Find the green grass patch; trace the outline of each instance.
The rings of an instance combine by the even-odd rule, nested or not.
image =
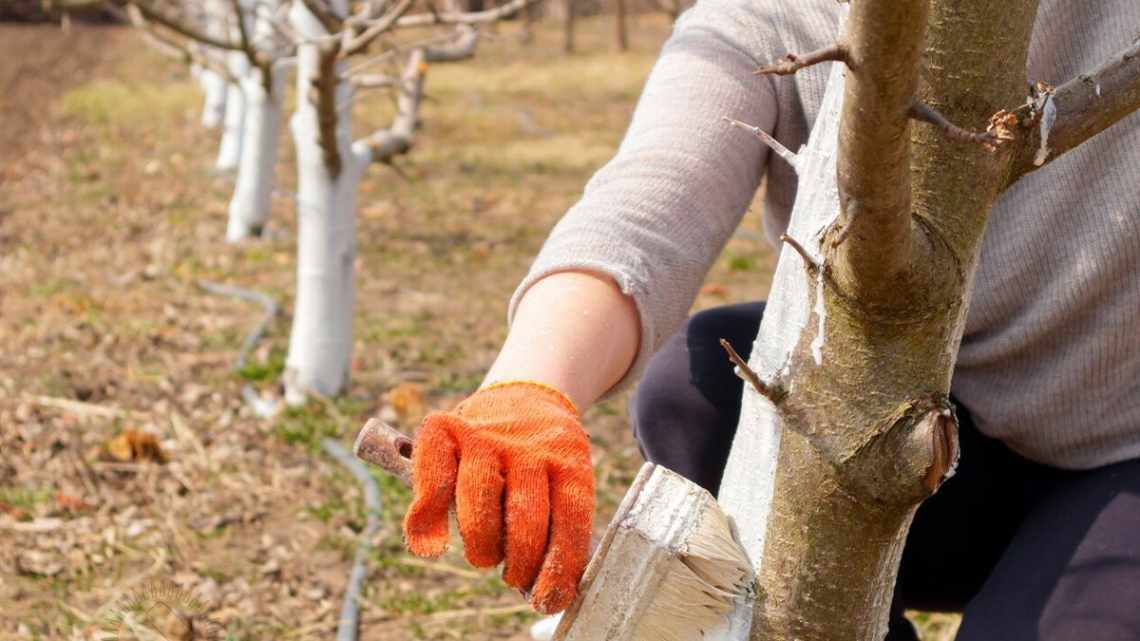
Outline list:
[[[52,493],[50,489],[44,488],[33,488],[10,486],[0,486],[0,503],[4,503],[24,511],[31,511],[37,506],[46,503],[51,499]]]
[[[181,83],[170,85],[147,84],[131,85],[112,79],[102,79],[87,83],[65,94],[60,100],[59,105],[64,115],[73,117],[87,123],[106,127],[114,125],[144,126],[194,108],[200,97],[198,90],[192,83]]]
[[[238,375],[244,380],[257,383],[276,381],[283,375],[287,353],[284,349],[273,346],[265,362],[248,362],[238,371]]]

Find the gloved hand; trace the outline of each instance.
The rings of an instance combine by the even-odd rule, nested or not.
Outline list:
[[[577,586],[587,561],[594,508],[594,484],[587,437],[572,401],[556,389],[535,382],[517,381],[491,385],[475,393],[451,411],[428,414],[418,432],[414,453],[414,498],[403,525],[408,549],[417,556],[438,557],[448,545],[448,510],[454,496],[467,560],[475,567],[492,567],[505,560],[503,579],[509,585],[531,593],[531,605],[540,612],[551,613],[565,609],[576,596]]]

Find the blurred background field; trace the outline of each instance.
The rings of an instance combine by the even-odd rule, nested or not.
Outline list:
[[[330,639],[364,514],[358,483],[317,446],[323,435],[348,441],[367,417],[379,413],[410,432],[427,410],[449,407],[476,387],[505,333],[505,303],[552,225],[617,146],[668,26],[667,16],[633,15],[630,52],[615,51],[611,16],[581,19],[575,55],[565,55],[557,23],[541,22],[533,44],[521,45],[518,23],[501,23],[472,62],[430,70],[417,150],[391,167],[371,167],[360,193],[354,355],[350,389],[339,399],[318,399],[267,421],[253,417],[238,395],[245,382],[272,393],[283,367],[295,270],[292,147],[283,143],[269,238],[236,245],[222,243],[231,179],[210,172],[218,135],[198,125],[202,96],[184,67],[147,48],[138,32],[119,26],[0,25],[0,363],[0,638],[96,638],[109,606],[159,583],[192,592],[210,633],[226,639]],[[380,475],[385,513],[364,593],[361,639],[521,639],[533,615],[496,574],[471,570],[456,549],[439,561],[421,561],[403,553],[399,526],[409,493]],[[713,268],[696,307],[759,299],[766,291],[773,261],[755,208]],[[627,425],[624,394],[588,412],[600,497],[596,524],[602,529],[641,462]],[[252,304],[210,295],[195,284],[202,278],[268,292],[284,307],[242,372],[232,371],[234,355],[262,312]],[[384,93],[363,96],[353,107],[362,130],[388,122],[394,107]]]

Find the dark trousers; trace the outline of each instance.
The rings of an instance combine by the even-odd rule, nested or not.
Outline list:
[[[908,537],[899,572],[888,640],[915,640],[914,628],[901,616],[904,608],[965,613],[957,641],[1140,641],[1140,459],[1086,471],[1065,471],[1026,460],[976,430],[967,408],[959,406],[961,458],[956,475],[919,508]],[[725,337],[746,358],[757,331],[764,304],[754,303],[713,309],[694,315],[651,361],[630,408],[634,432],[646,458],[676,471],[716,493],[739,416],[742,381],[735,376],[717,340]]]

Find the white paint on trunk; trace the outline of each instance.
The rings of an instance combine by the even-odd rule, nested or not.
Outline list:
[[[214,129],[220,126],[224,121],[226,105],[226,79],[220,74],[205,66],[194,65],[197,79],[205,95],[201,123],[206,129]],[[204,18],[204,28],[207,34],[214,36],[223,36],[222,10],[217,0],[204,0],[202,7]],[[190,46],[196,47],[202,57],[216,59],[215,52],[206,46],[195,43]]]
[[[270,65],[268,83],[264,77],[266,70],[250,65],[240,84],[244,101],[244,121],[242,135],[242,151],[234,193],[229,205],[229,217],[226,235],[227,242],[235,242],[259,234],[270,214],[281,123],[285,75],[275,65]],[[259,8],[253,29],[254,41],[259,43],[273,38],[272,14],[276,8],[276,2],[264,2]]]
[[[774,404],[745,385],[740,420],[720,489],[719,502],[736,524],[741,541],[758,575],[763,559],[768,517],[773,497],[781,435],[780,416]],[[802,245],[818,264],[822,264],[822,253],[818,243],[824,229],[834,221],[839,211],[837,176],[838,140],[845,68],[833,63],[825,95],[808,143],[797,156],[798,192],[786,234],[797,239],[813,239]],[[786,245],[781,252],[758,335],[749,358],[750,367],[766,382],[788,375],[789,358],[810,318],[816,285],[805,270],[802,258]],[[707,637],[721,641],[743,641],[748,639],[752,616],[750,604],[733,612],[731,629],[725,634]],[[846,20],[845,8],[841,14],[841,23]],[[816,361],[823,361],[821,351]]]
[[[219,171],[232,171],[238,168],[241,156],[244,124],[244,97],[241,87],[234,83],[226,83],[226,101],[222,136],[215,168]],[[234,77],[240,78],[244,76],[248,68],[248,61],[243,53],[234,51],[226,54],[226,65]]]
[[[298,221],[297,287],[285,378],[287,403],[301,404],[310,390],[329,396],[339,393],[347,383],[353,342],[354,274],[357,187],[370,157],[366,144],[351,144],[351,88],[349,82],[340,81],[335,89],[337,118],[335,136],[341,164],[341,171],[335,177],[326,163],[320,141],[319,113],[311,89],[320,72],[318,42],[326,31],[300,0],[295,0],[289,13],[293,29],[305,39],[297,54],[297,110],[289,121],[297,156],[298,179],[297,199]],[[336,68],[339,76],[344,77],[343,62]],[[333,9],[344,15],[344,6]]]
[[[242,130],[242,148],[234,194],[230,202],[226,239],[231,243],[259,233],[270,215],[280,128],[282,117],[283,74],[273,72],[271,82],[272,92],[267,92],[260,68],[252,68],[241,82],[244,101],[244,124]]]
[[[219,74],[206,67],[199,70],[198,80],[205,95],[201,120],[202,126],[208,129],[214,129],[221,125],[224,119],[226,108],[226,80]]]
[[[817,366],[822,366],[822,350],[825,340],[826,308],[824,301],[824,270],[820,269],[817,273],[815,288],[815,304],[813,310],[817,318],[817,330],[810,346],[814,361]]]
[[[1050,152],[1048,145],[1048,141],[1052,127],[1056,119],[1057,113],[1056,105],[1054,103],[1052,93],[1046,95],[1042,108],[1042,113],[1040,125],[1040,146],[1035,156],[1034,161],[1035,166],[1041,166],[1047,158]]]

